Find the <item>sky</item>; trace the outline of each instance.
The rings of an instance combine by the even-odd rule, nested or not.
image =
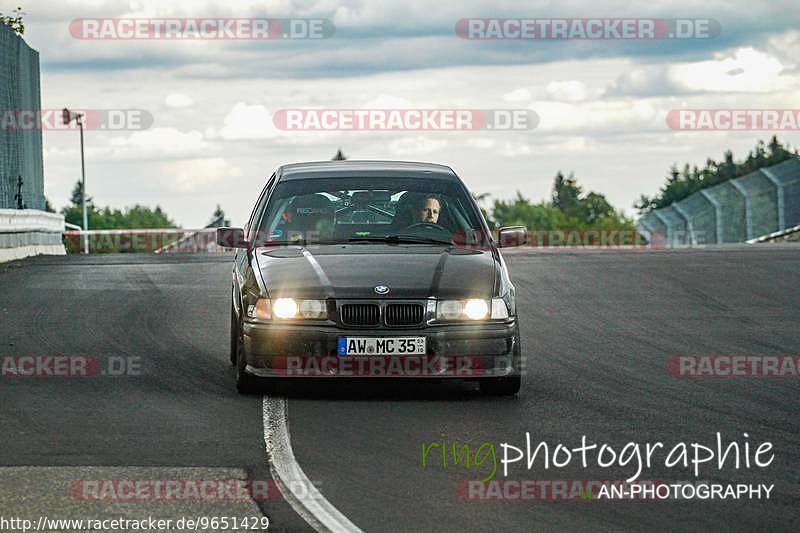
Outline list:
[[[265,181],[280,163],[330,159],[340,147],[349,159],[426,160],[451,166],[473,192],[508,200],[518,192],[535,201],[549,198],[555,172],[574,172],[584,190],[602,193],[618,208],[634,216],[633,204],[640,194],[656,194],[672,163],[703,164],[708,156],[719,160],[727,148],[740,160],[759,139],[768,140],[773,131],[674,131],[664,120],[672,109],[788,109],[800,107],[800,5],[794,0],[763,2],[682,1],[608,2],[465,0],[446,5],[435,1],[302,0],[150,1],[64,0],[52,1],[0,0],[0,11],[7,13],[21,3],[25,14],[25,41],[40,53],[42,108],[138,109],[153,115],[153,126],[141,131],[88,131],[86,135],[87,192],[99,206],[159,205],[182,227],[204,227],[218,203],[235,224],[243,224]],[[68,29],[75,18],[215,17],[326,18],[336,26],[332,38],[320,40],[87,40],[74,38]],[[720,35],[709,39],[671,40],[464,40],[455,33],[456,21],[472,17],[580,18],[611,17],[712,18],[720,23]],[[539,125],[529,131],[282,131],[274,127],[271,116],[279,109],[527,109],[539,115]],[[80,173],[79,138],[75,131],[44,131],[45,193],[56,208],[63,208]],[[781,140],[800,147],[798,131],[778,132]]]

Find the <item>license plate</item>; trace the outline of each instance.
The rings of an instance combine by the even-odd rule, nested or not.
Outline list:
[[[338,337],[338,356],[366,355],[426,355],[426,337]]]

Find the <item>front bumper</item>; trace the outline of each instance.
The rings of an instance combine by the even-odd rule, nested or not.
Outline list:
[[[515,319],[503,322],[433,325],[416,329],[348,329],[324,325],[244,323],[243,328],[243,346],[247,373],[261,377],[368,377],[458,379],[477,379],[520,375],[521,369],[518,324]],[[411,355],[342,357],[337,355],[339,336],[378,337],[425,336],[427,351],[426,355]]]

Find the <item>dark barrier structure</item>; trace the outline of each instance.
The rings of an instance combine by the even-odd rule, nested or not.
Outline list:
[[[40,127],[21,128],[7,122],[8,118],[13,116],[20,111],[36,111],[41,109],[40,94],[39,53],[31,48],[8,26],[0,23],[0,209],[17,209],[22,206],[28,209],[45,209],[42,146],[42,133]]]
[[[793,157],[783,162],[697,192],[686,198],[667,207],[644,214],[637,223],[638,228],[665,236],[667,246],[718,244],[755,241],[764,236],[791,231],[800,226],[800,157]]]

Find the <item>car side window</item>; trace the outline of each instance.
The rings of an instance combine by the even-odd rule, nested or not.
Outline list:
[[[275,182],[275,174],[273,174],[267,184],[264,188],[255,206],[247,225],[244,229],[248,241],[253,243],[258,226],[260,220],[267,200]]]

